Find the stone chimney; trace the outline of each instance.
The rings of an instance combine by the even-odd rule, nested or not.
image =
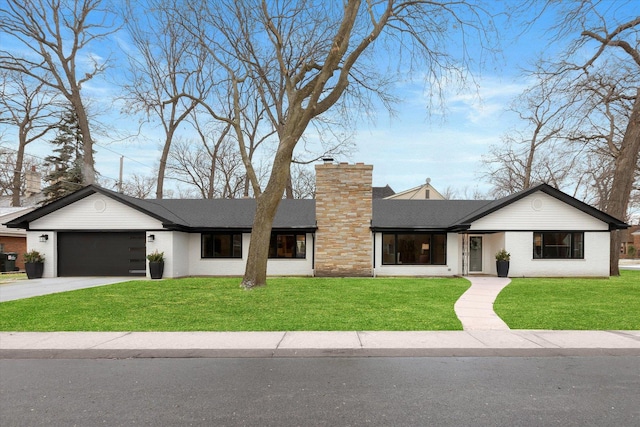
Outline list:
[[[30,170],[25,173],[25,179],[26,183],[25,196],[28,197],[41,193],[41,177],[40,173],[36,171],[36,167],[32,166]]]
[[[316,233],[315,276],[372,276],[372,268],[373,238],[371,230],[372,208],[372,174],[373,166],[360,163],[353,165],[345,163],[335,164],[328,159],[322,164],[316,165],[316,213],[317,229]]]

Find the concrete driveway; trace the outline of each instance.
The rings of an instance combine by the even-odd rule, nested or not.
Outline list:
[[[135,280],[145,280],[145,277],[58,277],[56,278],[46,278],[26,280],[21,280],[4,284],[0,284],[0,302],[8,301],[55,293],[100,286]]]

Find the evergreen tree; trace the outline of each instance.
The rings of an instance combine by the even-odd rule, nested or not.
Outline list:
[[[45,167],[51,168],[50,172],[46,175],[45,180],[50,185],[43,190],[45,198],[42,203],[46,204],[65,196],[81,188],[85,185],[82,172],[82,165],[84,156],[83,149],[83,138],[74,112],[70,110],[66,112],[58,128],[56,137],[51,143],[58,148],[53,149],[54,154],[50,155],[45,158]]]

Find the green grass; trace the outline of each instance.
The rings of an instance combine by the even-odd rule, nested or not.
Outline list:
[[[608,279],[514,279],[499,295],[494,305],[494,311],[513,329],[587,330],[640,330],[640,271],[622,271],[621,276]]]
[[[0,330],[7,331],[268,331],[325,330],[329,331],[350,330],[461,330],[461,324],[454,313],[453,304],[470,285],[465,279],[441,278],[271,278],[266,287],[247,291],[239,289],[239,278],[188,278],[157,281],[137,281],[7,302],[0,304]]]

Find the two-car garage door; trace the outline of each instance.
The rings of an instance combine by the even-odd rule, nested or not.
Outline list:
[[[145,232],[58,232],[58,276],[117,276],[144,275],[146,266]]]

